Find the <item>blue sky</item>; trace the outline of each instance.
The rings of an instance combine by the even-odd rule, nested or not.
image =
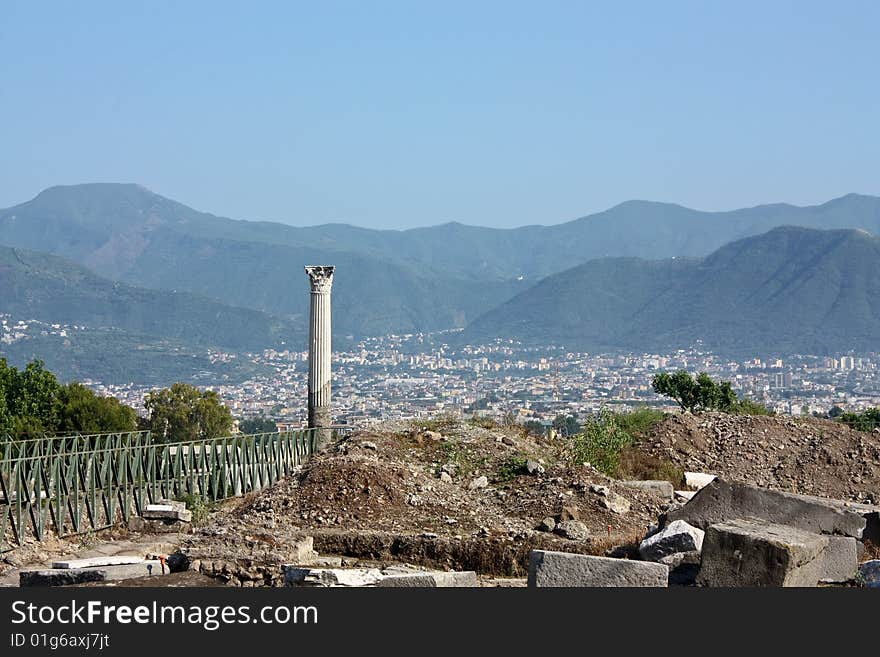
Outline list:
[[[387,2],[26,2],[0,1],[0,208],[23,202],[50,185],[100,181],[136,182],[196,208],[236,218],[276,220],[301,225],[338,221],[366,226],[402,228],[453,221],[493,226],[558,223],[635,198],[675,202],[710,211],[774,202],[817,203],[848,192],[880,194],[879,3],[871,1],[823,2]]]

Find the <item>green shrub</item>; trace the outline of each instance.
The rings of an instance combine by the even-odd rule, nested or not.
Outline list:
[[[176,501],[184,502],[188,510],[192,512],[192,521],[194,525],[200,525],[205,523],[208,519],[210,515],[216,508],[216,504],[205,499],[198,495],[192,494],[184,494],[176,497]]]
[[[851,412],[844,412],[838,416],[837,420],[859,431],[872,431],[880,425],[880,408],[872,408],[861,413]]]
[[[527,473],[526,465],[528,459],[520,455],[516,455],[510,457],[500,465],[496,475],[499,482],[508,482],[513,480],[518,476]]]
[[[578,463],[588,462],[595,468],[608,476],[613,477],[617,470],[622,450],[633,442],[633,437],[620,426],[617,415],[610,411],[603,410],[599,415],[586,421],[582,427],[582,432],[574,436],[571,442],[570,451],[572,460]]]

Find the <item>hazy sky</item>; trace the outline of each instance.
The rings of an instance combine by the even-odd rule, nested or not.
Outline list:
[[[451,221],[496,226],[562,222],[635,198],[676,202],[701,209],[725,209],[779,201],[811,205],[851,191],[880,194],[880,3],[875,1],[647,2],[309,2],[46,2],[1,0],[0,5],[0,208],[20,203],[51,185],[98,181],[135,182],[199,209],[237,218],[278,220],[300,225],[339,221],[374,227],[406,227]]]

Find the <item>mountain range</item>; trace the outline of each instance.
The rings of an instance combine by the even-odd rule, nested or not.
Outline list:
[[[600,213],[556,225],[495,229],[453,223],[401,231],[364,229],[345,224],[298,227],[280,223],[234,220],[200,212],[133,184],[53,186],[29,201],[0,212],[0,278],[0,311],[121,331],[130,345],[139,339],[166,340],[190,347],[212,345],[238,351],[304,342],[309,294],[304,264],[334,264],[334,340],[377,334],[463,328],[462,339],[503,337],[560,342],[596,349],[640,349],[682,346],[698,338],[717,350],[751,350],[755,347],[800,352],[844,349],[872,342],[877,294],[869,268],[877,266],[873,238],[850,228],[880,235],[880,198],[851,194],[817,206],[767,205],[726,212],[703,212],[672,204],[632,200]]]
[[[860,230],[822,230],[783,227],[727,244],[703,259],[687,258],[652,260],[629,258],[601,258],[551,276],[475,320],[461,336],[462,340],[478,340],[501,335],[529,342],[553,342],[587,350],[668,351],[701,341],[709,350],[734,355],[803,353],[822,354],[837,351],[874,351],[880,343],[880,239]]]

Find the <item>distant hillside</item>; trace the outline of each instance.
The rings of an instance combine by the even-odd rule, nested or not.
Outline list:
[[[21,318],[32,318],[49,322],[86,325],[91,328],[116,328],[137,333],[184,341],[189,344],[223,347],[235,350],[255,350],[303,340],[304,335],[289,324],[257,311],[232,307],[188,293],[149,290],[107,280],[73,263],[47,254],[0,246],[0,311]]]
[[[300,228],[279,223],[238,221],[202,213],[132,184],[91,184],[49,188],[32,200],[0,212],[0,243],[54,253],[89,267],[101,275],[137,286],[195,292],[229,304],[260,310],[301,322],[307,307],[306,280],[301,268],[306,263],[337,264],[335,331],[340,336],[459,327],[549,275],[598,257],[625,256],[654,259],[675,256],[702,257],[728,242],[784,225],[826,228],[860,228],[880,234],[880,198],[852,194],[812,208],[778,204],[720,213],[705,213],[670,204],[630,201],[598,214],[557,225],[500,230],[453,223],[404,231],[372,230],[341,224]]]
[[[137,185],[97,184],[50,188],[28,203],[0,212],[0,242],[23,248],[44,250],[76,261],[107,277],[147,288],[195,292],[229,304],[264,311],[288,318],[304,329],[308,303],[308,284],[303,264],[336,264],[334,331],[338,335],[445,329],[466,324],[477,315],[525,288],[527,284],[516,279],[479,279],[480,285],[474,285],[475,274],[431,269],[429,262],[407,257],[394,241],[401,233],[334,226],[301,229],[276,223],[235,221],[201,213],[157,195]],[[440,253],[457,248],[435,241],[430,248]]]
[[[724,353],[822,353],[852,349],[863,351],[875,350],[880,342],[880,239],[856,230],[822,231],[785,227],[726,245],[704,259],[675,259],[660,261],[618,258],[595,260],[550,277],[474,321],[461,336],[464,341],[506,336],[532,342],[554,342],[592,350],[669,350],[702,340],[706,347]]]

